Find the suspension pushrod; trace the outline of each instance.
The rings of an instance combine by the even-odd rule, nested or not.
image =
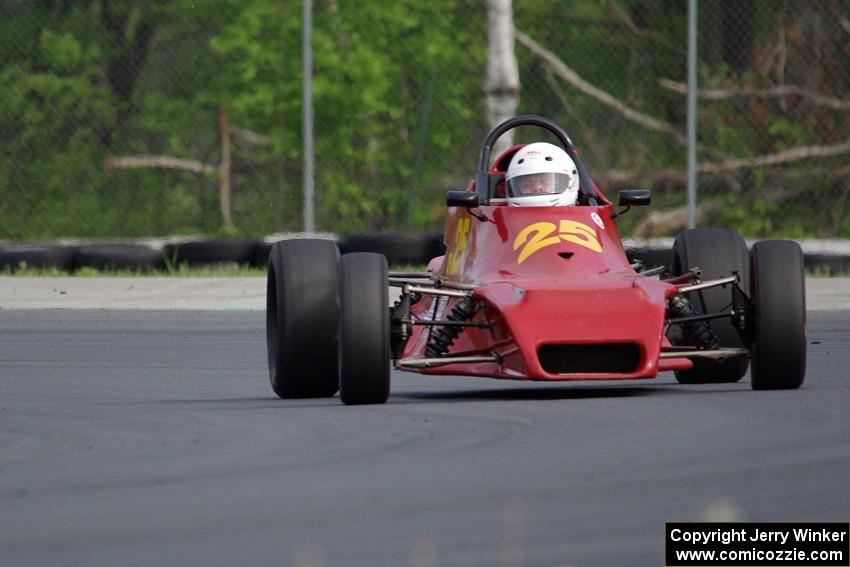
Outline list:
[[[492,355],[443,357],[427,358],[411,358],[398,360],[394,363],[396,367],[422,368],[428,368],[445,365],[459,363],[499,362],[499,356],[490,354]]]
[[[430,279],[432,274],[429,272],[408,272],[394,271],[390,271],[387,275],[391,278],[421,278]]]
[[[702,273],[701,269],[697,267],[698,268],[694,268],[683,274],[669,278],[663,279],[662,282],[678,285],[683,283],[692,281],[694,278],[698,279],[702,277]]]
[[[679,287],[678,292],[683,293],[697,291],[708,288],[726,285],[731,283],[735,283],[739,281],[739,277],[737,274],[728,277],[712,280],[690,285],[686,285]]]
[[[652,268],[645,271],[638,272],[640,275],[649,277],[663,273],[666,269],[666,266],[659,266]]]
[[[402,288],[409,285],[414,286],[423,286],[427,289],[439,290],[444,289],[449,289],[465,291],[473,291],[476,287],[475,285],[452,282],[435,281],[431,280],[427,281],[411,281],[411,279],[402,279],[389,277],[388,282],[388,286]],[[414,291],[422,291],[418,289]]]
[[[664,359],[669,358],[699,358],[720,359],[747,356],[749,351],[743,348],[722,348],[711,350],[663,350],[658,357]]]
[[[413,292],[417,293],[437,295],[452,297],[467,297],[472,294],[468,291],[436,288],[411,285],[404,285],[404,293],[409,293]]]
[[[731,317],[735,315],[734,310],[729,312],[725,312],[692,316],[688,317],[675,318],[666,320],[666,324],[680,324],[689,322],[709,320],[727,317]]]
[[[434,326],[450,326],[467,327],[488,328],[492,325],[490,321],[480,321],[470,322],[464,321],[442,320],[404,319],[400,322],[413,325]]]
[[[391,287],[395,287],[402,288],[407,285],[414,285],[409,279],[396,279],[392,277],[388,279],[388,285]],[[421,281],[423,282],[416,282],[424,285],[429,282]]]

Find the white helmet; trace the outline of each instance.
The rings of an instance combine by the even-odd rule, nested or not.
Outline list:
[[[538,142],[524,146],[513,157],[506,173],[507,197],[508,204],[514,206],[567,206],[576,205],[579,189],[579,180],[576,165],[563,149],[545,142]]]

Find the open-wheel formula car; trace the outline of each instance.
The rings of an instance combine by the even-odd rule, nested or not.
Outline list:
[[[758,241],[750,251],[735,230],[703,227],[682,232],[675,240],[672,266],[646,270],[627,259],[615,219],[631,206],[650,204],[650,192],[643,189],[620,190],[617,210],[592,181],[567,133],[554,122],[537,116],[520,116],[502,123],[486,137],[480,152],[477,172],[467,191],[449,191],[444,240],[447,254],[433,259],[424,273],[388,273],[385,256],[369,253],[340,254],[333,241],[309,239],[281,241],[272,248],[268,265],[267,338],[271,386],[280,397],[331,397],[338,391],[345,404],[384,403],[390,391],[390,368],[427,374],[472,375],[504,379],[546,381],[651,379],[663,371],[675,371],[679,383],[723,383],[741,380],[750,366],[753,389],[794,389],[803,384],[806,362],[805,290],[802,253],[795,241]],[[504,199],[506,168],[521,145],[512,147],[491,162],[491,150],[499,136],[517,126],[537,126],[552,133],[575,164],[580,185],[575,206],[512,207]]]

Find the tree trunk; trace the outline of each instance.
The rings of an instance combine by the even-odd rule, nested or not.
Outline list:
[[[111,148],[115,137],[120,135],[133,112],[132,103],[133,93],[149,52],[158,23],[156,17],[152,15],[150,5],[127,6],[114,0],[100,0],[101,23],[106,43],[106,54],[103,65],[103,75],[110,88],[116,111],[116,124],[110,129],[102,126],[100,134],[101,140],[106,147]]]
[[[517,61],[514,50],[514,30],[512,10],[512,0],[487,0],[488,26],[488,58],[485,90],[487,104],[488,120],[491,128],[515,115],[519,100],[520,85]],[[512,137],[510,131],[498,140],[492,151],[494,157],[512,145]]]
[[[723,17],[723,9],[715,3],[706,2],[698,6],[699,45],[698,54],[701,60],[707,64],[709,69],[713,72],[723,61],[723,49],[724,37],[722,15]]]
[[[231,181],[230,177],[231,167],[230,124],[227,104],[221,104],[219,111],[219,120],[221,143],[221,160],[219,166],[219,196],[223,225],[226,230],[231,231],[235,229],[232,219],[231,206]]]
[[[718,7],[722,8],[723,44],[722,48],[724,61],[741,77],[751,67],[754,36],[754,22],[755,8],[753,2],[721,2]]]

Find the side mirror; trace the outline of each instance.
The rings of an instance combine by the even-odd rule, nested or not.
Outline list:
[[[649,205],[651,200],[651,191],[648,189],[634,188],[636,189],[623,189],[618,192],[618,205],[627,207],[636,206],[642,206]]]
[[[471,208],[479,206],[479,197],[476,192],[452,190],[447,192],[447,197],[446,202],[449,207],[460,207]]]
[[[611,218],[615,219],[629,210],[633,206],[642,206],[649,205],[651,200],[651,191],[647,189],[634,188],[636,189],[625,189],[618,191],[618,206],[624,206],[625,208],[612,214]]]

